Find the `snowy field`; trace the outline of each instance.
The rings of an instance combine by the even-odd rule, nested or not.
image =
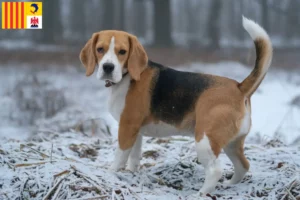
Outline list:
[[[108,89],[104,88],[104,82],[97,81],[95,76],[88,78],[81,72],[71,67],[63,67],[51,66],[41,69],[37,66],[29,66],[17,64],[11,64],[1,68],[0,81],[0,142],[0,199],[132,199],[193,199],[192,195],[200,189],[204,180],[204,172],[203,167],[195,162],[196,155],[193,138],[183,137],[176,137],[160,139],[149,138],[145,137],[143,143],[143,154],[140,171],[135,174],[127,171],[113,172],[109,170],[117,143],[117,124],[107,112]],[[232,166],[225,154],[221,154],[221,160],[224,172],[216,191],[208,199],[295,199],[300,196],[300,73],[271,70],[260,87],[252,97],[252,127],[245,145],[245,153],[250,162],[251,167],[242,183],[232,186],[225,186],[221,183],[232,175]],[[196,63],[177,69],[198,72],[202,72],[226,76],[241,81],[250,73],[251,69],[235,62],[223,62],[215,64]],[[54,102],[61,102],[58,106],[49,104],[49,96],[42,97],[46,93],[39,90],[50,91],[57,97]],[[38,107],[47,101],[46,106],[56,111],[48,115]],[[27,108],[32,106],[37,109],[35,114],[28,112]],[[39,91],[29,91],[33,86],[25,85],[29,82]]]

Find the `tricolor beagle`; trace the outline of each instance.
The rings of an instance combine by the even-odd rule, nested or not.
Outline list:
[[[106,81],[106,86],[111,88],[110,112],[119,123],[118,139],[119,145],[112,168],[116,170],[124,168],[128,160],[127,168],[135,172],[138,168],[141,155],[142,135],[156,137],[162,137],[174,135],[187,135],[195,137],[198,160],[203,164],[206,173],[205,181],[199,193],[205,194],[213,191],[222,174],[218,158],[222,148],[234,165],[234,174],[229,183],[234,184],[242,180],[249,168],[249,163],[244,155],[243,148],[245,138],[251,128],[251,103],[250,98],[263,80],[270,65],[272,57],[272,44],[265,30],[249,19],[243,17],[243,25],[254,41],[257,55],[255,66],[250,75],[241,83],[228,78],[211,75],[177,71],[149,60],[143,47],[138,41],[136,37],[126,32],[109,30],[94,33],[80,53],[80,59],[86,69],[86,75],[90,76],[97,66],[97,78]]]

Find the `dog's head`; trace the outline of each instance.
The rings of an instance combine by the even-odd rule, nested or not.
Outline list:
[[[137,81],[140,79],[140,75],[147,65],[148,59],[147,55],[142,45],[141,45],[136,37],[128,33],[120,31],[114,31],[108,30],[95,33],[92,36],[88,41],[80,53],[80,59],[82,63],[86,69],[86,75],[89,76],[94,72],[96,66],[98,66],[97,79],[104,80],[116,83],[120,82],[123,76],[122,75],[129,72],[131,78]]]

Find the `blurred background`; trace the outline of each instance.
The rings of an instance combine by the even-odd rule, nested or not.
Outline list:
[[[1,109],[0,136],[23,135],[27,136],[37,131],[48,130],[63,132],[71,129],[82,131],[87,130],[94,133],[103,132],[110,134],[116,125],[107,113],[106,105],[107,91],[104,87],[104,83],[97,81],[95,77],[89,78],[85,77],[83,68],[78,57],[81,49],[94,32],[109,29],[123,30],[137,35],[140,41],[145,47],[150,59],[178,69],[196,72],[206,72],[226,76],[241,81],[249,74],[254,64],[255,56],[255,50],[251,39],[242,26],[242,15],[254,20],[263,26],[270,35],[274,48],[274,56],[270,74],[253,98],[253,113],[254,123],[253,134],[260,138],[281,135],[293,134],[293,138],[288,142],[300,141],[299,132],[300,105],[299,90],[300,80],[299,76],[300,54],[300,1],[293,0],[161,0],[47,0],[43,1],[43,30],[1,30],[0,35],[0,103]]]
[[[142,43],[146,46],[151,58],[158,61],[163,61],[167,64],[176,65],[193,60],[210,61],[222,59],[245,61],[243,56],[251,43],[247,34],[242,27],[241,15],[243,15],[256,21],[264,27],[272,38],[273,43],[279,53],[279,58],[276,55],[274,64],[281,66],[287,62],[289,67],[295,67],[300,64],[296,61],[300,44],[300,1],[290,0],[186,0],[93,0],[83,1],[77,0],[52,0],[43,2],[43,30],[2,30],[0,36],[1,60],[9,60],[32,61],[32,54],[36,55],[33,60],[50,60],[62,61],[66,63],[74,62],[79,50],[94,32],[109,29],[123,30],[137,35]],[[288,53],[288,59],[284,59],[280,56]],[[13,54],[17,51],[18,55]]]

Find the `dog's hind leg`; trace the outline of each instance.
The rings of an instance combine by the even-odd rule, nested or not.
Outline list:
[[[214,106],[213,108],[207,109],[199,110],[199,113],[208,113],[204,116],[196,116],[195,138],[196,140],[196,148],[198,159],[203,165],[205,169],[205,181],[200,191],[203,194],[208,193],[214,191],[217,184],[222,175],[222,170],[220,166],[219,159],[219,155],[224,147],[227,145],[231,138],[233,138],[239,130],[237,121],[239,114],[226,105],[222,105],[218,106]]]
[[[202,139],[198,142],[196,140],[196,149],[198,160],[203,166],[205,170],[205,180],[203,185],[199,192],[201,193],[199,194],[206,194],[214,191],[217,184],[222,175],[222,170],[220,166],[220,163],[218,159],[218,154],[220,153],[221,149],[217,150],[218,151],[217,155],[213,150],[208,137],[207,137],[204,132],[204,135]]]
[[[224,151],[229,158],[232,162],[234,166],[234,174],[232,178],[228,181],[228,184],[236,184],[241,181],[244,177],[246,173],[249,169],[249,163],[244,154],[244,141],[246,137],[246,135],[242,135],[237,138],[229,143],[224,149]]]

